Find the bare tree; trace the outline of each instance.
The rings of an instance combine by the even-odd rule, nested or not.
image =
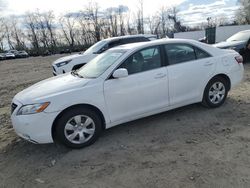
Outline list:
[[[159,29],[161,21],[160,20],[158,16],[150,16],[148,19],[148,26],[151,34],[154,34],[159,35],[159,31],[160,33]]]
[[[93,38],[92,31],[88,18],[84,12],[80,12],[80,14],[77,18],[77,21],[79,25],[79,32],[81,44],[84,45],[88,46],[92,44],[93,42],[94,44]]]
[[[181,32],[185,31],[186,28],[185,27],[181,25],[181,22],[177,16],[178,12],[178,11],[177,7],[173,7],[168,10],[169,13],[168,18],[173,21],[174,25],[174,30],[177,32]]]
[[[143,0],[138,0],[138,9],[136,13],[137,19],[136,18],[137,24],[137,32],[140,34],[144,34],[144,27],[143,23],[144,25],[143,16]]]
[[[47,27],[50,39],[50,43],[52,51],[54,51],[57,46],[56,37],[55,27],[56,28],[54,21],[55,23],[55,16],[53,12],[54,11],[50,11],[48,12],[47,13],[43,15],[43,17],[46,27]]]
[[[15,47],[12,41],[11,33],[10,26],[8,23],[8,20],[5,20],[4,26],[6,35],[5,35],[7,42],[8,45],[10,49],[14,49]]]
[[[99,7],[97,3],[95,3],[91,2],[91,4],[90,2],[86,8],[85,12],[87,17],[88,17],[90,25],[89,23],[89,26],[91,26],[92,24],[93,28],[93,36],[97,42],[98,41],[101,40],[101,24],[102,26],[101,20],[99,14],[100,14],[99,11]]]
[[[9,18],[8,22],[9,24],[9,28],[14,45],[13,47],[18,50],[22,50],[26,48],[25,44],[24,40],[25,42],[25,37],[24,32],[23,32],[19,23],[20,23],[20,18],[14,16],[10,18]]]
[[[118,8],[118,14],[120,29],[120,35],[125,35],[126,32],[124,20],[124,16],[127,16],[123,14],[127,13],[129,10],[129,8],[128,7],[123,5],[119,5]]]
[[[237,21],[241,24],[250,24],[250,0],[238,0],[238,1],[241,5],[241,6],[237,12],[236,13]]]
[[[71,15],[66,15],[60,18],[60,23],[63,34],[64,37],[71,49],[73,49],[73,48],[75,44],[75,33],[76,21],[75,17],[74,17]]]
[[[34,13],[32,13],[28,12],[27,14],[26,12],[24,23],[26,27],[27,31],[27,37],[29,41],[30,41],[33,48],[35,54],[40,54],[40,50],[39,37],[38,28],[37,19],[37,15]]]
[[[161,34],[162,37],[166,37],[168,30],[169,26],[170,28],[169,19],[169,9],[165,8],[167,7],[162,6],[160,9],[159,14],[158,12],[160,22]]]
[[[5,23],[4,18],[0,18],[0,29],[1,27],[0,32],[0,51],[3,51],[4,49],[4,45],[5,31],[1,28],[4,28]]]
[[[36,12],[37,20],[38,30],[40,34],[40,40],[43,45],[44,48],[48,49],[52,52],[54,52],[56,47],[56,40],[55,33],[54,29],[55,29],[54,25],[54,21],[55,17],[53,11],[44,12],[40,13],[39,11]]]
[[[106,9],[106,11],[108,22],[107,21],[108,25],[106,27],[110,33],[111,36],[114,37],[118,36],[118,24],[117,11],[115,7],[111,7],[111,8]]]

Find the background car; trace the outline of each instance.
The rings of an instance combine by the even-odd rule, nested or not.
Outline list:
[[[29,57],[29,54],[25,51],[17,51],[19,52],[15,54],[16,58],[25,58]]]
[[[15,56],[18,55],[19,51],[17,50],[9,50],[8,53],[11,53],[15,55]]]
[[[5,54],[4,53],[0,53],[0,60],[5,60],[6,58]]]
[[[242,58],[236,51],[219,49],[212,46],[191,40],[164,39],[143,43],[129,44],[110,49],[96,57],[89,63],[80,69],[64,75],[47,79],[36,84],[18,93],[13,99],[11,109],[11,117],[14,128],[17,134],[27,140],[37,143],[49,143],[55,140],[69,147],[76,148],[87,146],[95,142],[103,129],[107,129],[116,125],[190,104],[200,102],[204,105],[211,108],[219,107],[225,102],[229,90],[241,82],[244,70],[242,62]]]
[[[10,52],[6,52],[8,53],[5,53],[5,58],[8,59],[15,59],[15,54]]]
[[[157,35],[129,35],[127,36],[116,37],[105,39],[103,40],[98,42],[92,46],[82,54],[78,54],[64,57],[57,60],[52,64],[53,70],[53,75],[57,75],[72,71],[72,70],[76,70],[80,68],[91,60],[98,55],[111,48],[121,45],[131,43],[141,42],[145,42],[157,39]]]
[[[225,41],[218,43],[212,46],[214,46],[223,49],[232,49],[242,54],[246,47],[246,45],[248,41],[250,38],[250,30],[245,30],[237,33],[232,36]]]

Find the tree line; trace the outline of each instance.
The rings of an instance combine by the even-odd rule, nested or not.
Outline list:
[[[161,38],[167,36],[171,36],[174,32],[178,32],[201,29],[201,27],[206,27],[206,25],[202,24],[198,27],[193,28],[185,26],[181,23],[181,18],[178,17],[178,9],[175,7],[162,7],[151,16],[147,17],[144,16],[143,7],[143,0],[137,0],[137,12],[131,12],[127,6],[121,5],[117,7],[111,7],[105,10],[101,10],[97,3],[91,2],[81,11],[73,13],[68,13],[57,17],[53,11],[41,12],[37,10],[33,12],[28,12],[21,16],[16,16],[0,17],[0,51],[4,51],[6,49],[27,50],[32,55],[40,55],[57,53],[61,51],[81,51],[87,48],[94,43],[105,38],[125,35],[149,33],[154,34]],[[250,0],[238,0],[242,5],[237,14],[237,19],[234,21],[240,24],[250,24]]]

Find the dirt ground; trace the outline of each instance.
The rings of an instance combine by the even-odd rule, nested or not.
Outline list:
[[[0,187],[62,187],[95,187],[99,188],[122,187],[144,187],[156,187],[173,188],[184,187],[211,188],[250,187],[250,76],[250,64],[245,65],[245,80],[241,85],[231,91],[227,101],[222,107],[215,109],[207,109],[198,104],[191,105],[115,127],[105,131],[97,142],[92,146],[79,150],[71,150],[59,145],[52,144],[42,145],[36,145],[17,138],[11,126],[9,108],[11,100],[16,93],[38,81],[52,76],[51,63],[60,55],[47,57],[39,57],[6,61],[0,62]]]

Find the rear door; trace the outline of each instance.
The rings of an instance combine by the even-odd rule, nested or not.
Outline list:
[[[204,51],[198,48],[188,44],[168,44],[164,46],[168,61],[169,65],[167,68],[169,76],[169,87],[170,105],[184,104],[191,103],[199,101],[203,92],[204,88],[207,83],[210,76],[215,70],[215,62],[211,56],[211,55]]]

